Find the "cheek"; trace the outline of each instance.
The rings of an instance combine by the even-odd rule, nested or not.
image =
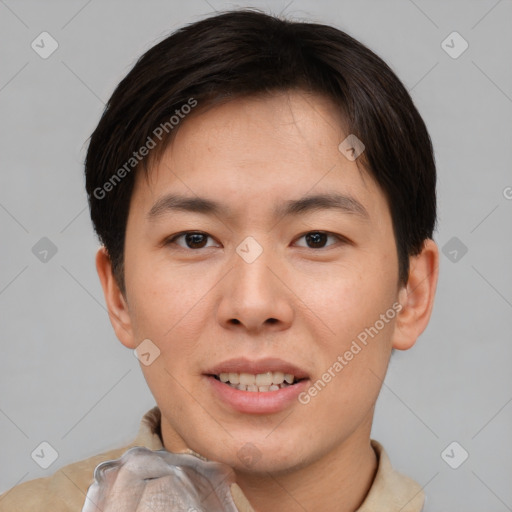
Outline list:
[[[205,284],[196,276],[202,272],[192,273],[188,268],[171,266],[169,261],[165,261],[165,256],[158,254],[153,255],[150,251],[146,253],[141,250],[126,253],[126,279],[127,292],[132,299],[131,306],[140,328],[148,329],[152,335],[160,338],[182,319],[201,298]]]
[[[330,264],[321,272],[311,273],[300,280],[295,280],[297,295],[307,306],[316,323],[326,333],[318,342],[328,341],[328,345],[332,345],[332,340],[339,340],[334,348],[341,348],[343,344],[359,334],[361,330],[373,324],[388,309],[392,306],[397,291],[393,284],[395,272],[386,267],[386,257],[379,262],[370,254],[363,254],[359,252],[358,256],[341,264]]]
[[[138,265],[138,272],[133,274],[127,290],[133,298],[131,305],[132,326],[138,339],[150,339],[160,350],[165,367],[175,372],[180,368],[179,361],[187,360],[193,361],[191,356],[198,351],[198,344],[204,335],[204,328],[208,305],[205,295],[213,286],[215,281],[208,278],[208,273],[199,270],[192,272],[188,269],[172,269],[167,265],[162,265],[154,262],[151,266]]]
[[[305,398],[310,401],[308,414],[315,417],[328,431],[344,429],[346,433],[356,428],[370,410],[377,398],[388,363],[391,347],[391,336],[394,326],[396,312],[388,302],[384,293],[369,300],[366,293],[333,296],[332,301],[326,305],[325,314],[326,321],[335,334],[316,338],[318,361],[316,368],[318,373],[313,380]],[[380,315],[388,313],[387,322],[380,319]],[[339,306],[335,303],[337,299]]]
[[[370,254],[363,254],[358,260],[332,271],[332,266],[328,279],[311,280],[308,287],[304,287],[304,293],[308,293],[306,304],[318,316],[314,324],[318,326],[315,338],[318,358],[316,381],[311,384],[317,389],[312,391],[315,397],[310,397],[315,414],[331,425],[334,417],[342,424],[352,417],[354,427],[376,400],[388,362],[391,348],[391,340],[396,314],[393,304],[396,299],[396,290],[393,281],[397,272],[385,267],[390,263],[384,258],[379,262]],[[380,318],[387,313],[384,321]]]

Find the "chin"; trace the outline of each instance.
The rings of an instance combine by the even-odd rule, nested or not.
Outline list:
[[[305,460],[312,458],[297,448],[304,444],[300,441],[308,438],[306,434],[300,435],[294,435],[284,430],[277,436],[271,427],[260,430],[257,434],[252,430],[245,430],[242,436],[238,434],[229,439],[209,444],[210,450],[204,455],[209,459],[225,463],[231,467],[238,473],[274,473],[287,472],[305,465]],[[223,447],[220,451],[214,447]]]
[[[242,462],[236,457],[231,466],[237,474],[257,475],[259,474],[265,477],[270,473],[274,476],[283,475],[299,470],[308,465],[309,457],[305,458],[304,455],[300,456],[296,453],[281,454],[276,456],[273,450],[267,450],[261,454],[261,459],[252,463],[247,464]]]

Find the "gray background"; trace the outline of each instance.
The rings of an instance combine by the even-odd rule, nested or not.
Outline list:
[[[384,444],[396,468],[416,479],[425,488],[432,510],[501,512],[512,509],[512,371],[512,266],[512,172],[512,135],[511,1],[283,1],[232,4],[218,0],[172,1],[0,1],[1,58],[0,103],[2,125],[0,189],[1,248],[0,257],[1,356],[0,361],[0,492],[32,478],[48,475],[66,464],[127,443],[137,434],[140,418],[154,403],[133,353],[118,342],[111,327],[93,262],[97,244],[88,215],[83,175],[86,142],[116,84],[128,72],[138,56],[175,29],[223,8],[250,5],[275,13],[334,24],[365,43],[387,61],[406,85],[432,133],[438,167],[439,227],[435,239],[446,254],[441,255],[439,286],[431,323],[412,351],[395,353],[378,403],[373,436]],[[45,471],[35,463],[30,454],[45,440],[58,451],[58,459]],[[42,31],[48,31],[60,46],[48,59],[42,59],[30,46]],[[446,53],[440,43],[455,30],[469,43],[469,48],[455,60]],[[453,470],[440,455],[455,440],[470,454],[468,460]],[[41,262],[31,249],[44,236],[57,247],[57,253]],[[460,448],[450,452],[452,463],[460,458]]]

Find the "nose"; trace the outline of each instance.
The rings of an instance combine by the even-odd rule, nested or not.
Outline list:
[[[246,259],[235,252],[230,262],[233,266],[231,270],[222,281],[222,295],[217,313],[219,322],[224,328],[233,329],[244,329],[249,332],[256,333],[268,331],[275,332],[289,328],[292,322],[294,313],[293,304],[293,294],[287,282],[284,266],[270,249],[266,248],[254,261]]]

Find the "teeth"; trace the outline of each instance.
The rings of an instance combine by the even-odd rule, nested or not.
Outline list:
[[[221,373],[217,376],[221,382],[225,383],[238,390],[253,392],[272,392],[289,386],[294,383],[295,379],[294,374],[284,374],[284,372],[272,372],[268,372],[254,375],[255,374],[243,373]]]
[[[241,373],[240,376],[240,384],[247,385],[245,386],[254,385],[255,383],[255,375],[250,374],[246,373]]]
[[[282,384],[284,381],[284,373],[282,372],[274,372],[273,375],[272,383],[275,384]]]
[[[273,384],[281,384],[286,381],[289,384],[293,384],[295,378],[291,373],[275,372],[267,372],[263,373],[259,373],[255,375],[251,373],[221,373],[218,375],[220,382],[228,382],[232,384],[242,384],[245,386],[270,386]]]
[[[241,384],[235,385],[228,382],[227,384],[232,387],[243,391],[254,392],[267,392],[276,391],[285,387],[289,386],[291,384],[283,383],[279,385],[273,384],[269,386],[264,386],[250,385],[246,386]]]
[[[273,380],[273,376],[272,372],[267,372],[263,374],[257,374],[255,380],[255,384],[258,386],[269,386],[272,384]]]

